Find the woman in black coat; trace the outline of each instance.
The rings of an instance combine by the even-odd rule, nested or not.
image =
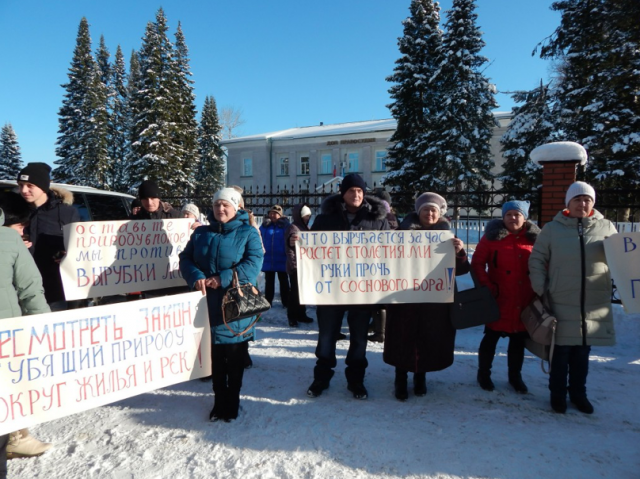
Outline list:
[[[426,396],[426,372],[443,370],[453,363],[456,330],[451,325],[449,303],[408,303],[388,305],[383,358],[386,363],[395,366],[395,397],[402,402],[408,398],[407,383],[407,375],[409,371],[414,373],[414,392],[416,396]],[[447,210],[447,203],[441,196],[434,193],[424,193],[416,199],[415,212],[406,217],[397,230],[450,230],[449,222],[442,216]],[[453,241],[456,253],[456,275],[467,274],[471,268],[461,240],[455,237]]]

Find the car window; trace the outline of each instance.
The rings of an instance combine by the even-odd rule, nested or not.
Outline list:
[[[80,215],[81,221],[90,221],[89,211],[86,205],[83,194],[79,193],[74,193],[73,196],[74,200],[73,205],[78,211]]]
[[[129,212],[125,205],[125,201],[122,197],[114,196],[90,194],[84,193],[92,221],[102,221],[123,220],[129,218]]]

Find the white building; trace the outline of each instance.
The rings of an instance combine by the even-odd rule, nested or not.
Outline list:
[[[397,124],[395,119],[380,120],[294,128],[280,131],[225,140],[220,143],[227,149],[227,184],[238,185],[248,190],[277,189],[313,190],[316,186],[328,182],[334,177],[354,172],[360,174],[370,187],[378,186],[386,172],[385,163],[388,147],[392,144],[388,141],[394,132]],[[494,114],[500,126],[495,129],[491,142],[491,148],[496,166],[493,171],[500,171],[503,162],[499,141],[512,117],[510,112]]]

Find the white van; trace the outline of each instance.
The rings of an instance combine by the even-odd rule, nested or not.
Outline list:
[[[81,217],[82,221],[101,221],[120,220],[129,219],[131,212],[131,206],[134,196],[122,193],[97,189],[97,188],[56,183],[51,183],[52,188],[59,187],[67,190],[73,193],[74,199],[73,205],[78,211]],[[15,190],[17,186],[17,182],[13,180],[0,180],[0,192]]]

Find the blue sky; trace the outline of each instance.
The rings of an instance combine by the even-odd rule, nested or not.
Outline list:
[[[326,0],[322,2],[293,0],[169,0],[113,0],[106,2],[91,0],[0,0],[0,125],[11,122],[18,137],[24,162],[41,161],[54,164],[59,111],[64,92],[60,85],[66,82],[80,20],[84,15],[89,21],[94,52],[102,34],[113,57],[119,43],[128,62],[132,49],[139,49],[146,24],[154,19],[159,6],[163,8],[169,22],[171,39],[180,20],[189,48],[199,111],[206,95],[214,95],[219,109],[228,105],[242,110],[245,123],[237,132],[242,136],[301,126],[390,118],[387,76],[392,73],[398,55],[397,38],[402,35],[401,21],[408,16],[409,0]],[[537,43],[552,33],[559,24],[560,15],[548,9],[553,0],[477,0],[478,22],[487,45],[482,53],[492,61],[485,73],[501,92],[530,89],[549,77],[549,63],[530,55]],[[499,111],[508,111],[514,104],[508,95],[499,93]],[[452,0],[440,2],[443,23]]]

